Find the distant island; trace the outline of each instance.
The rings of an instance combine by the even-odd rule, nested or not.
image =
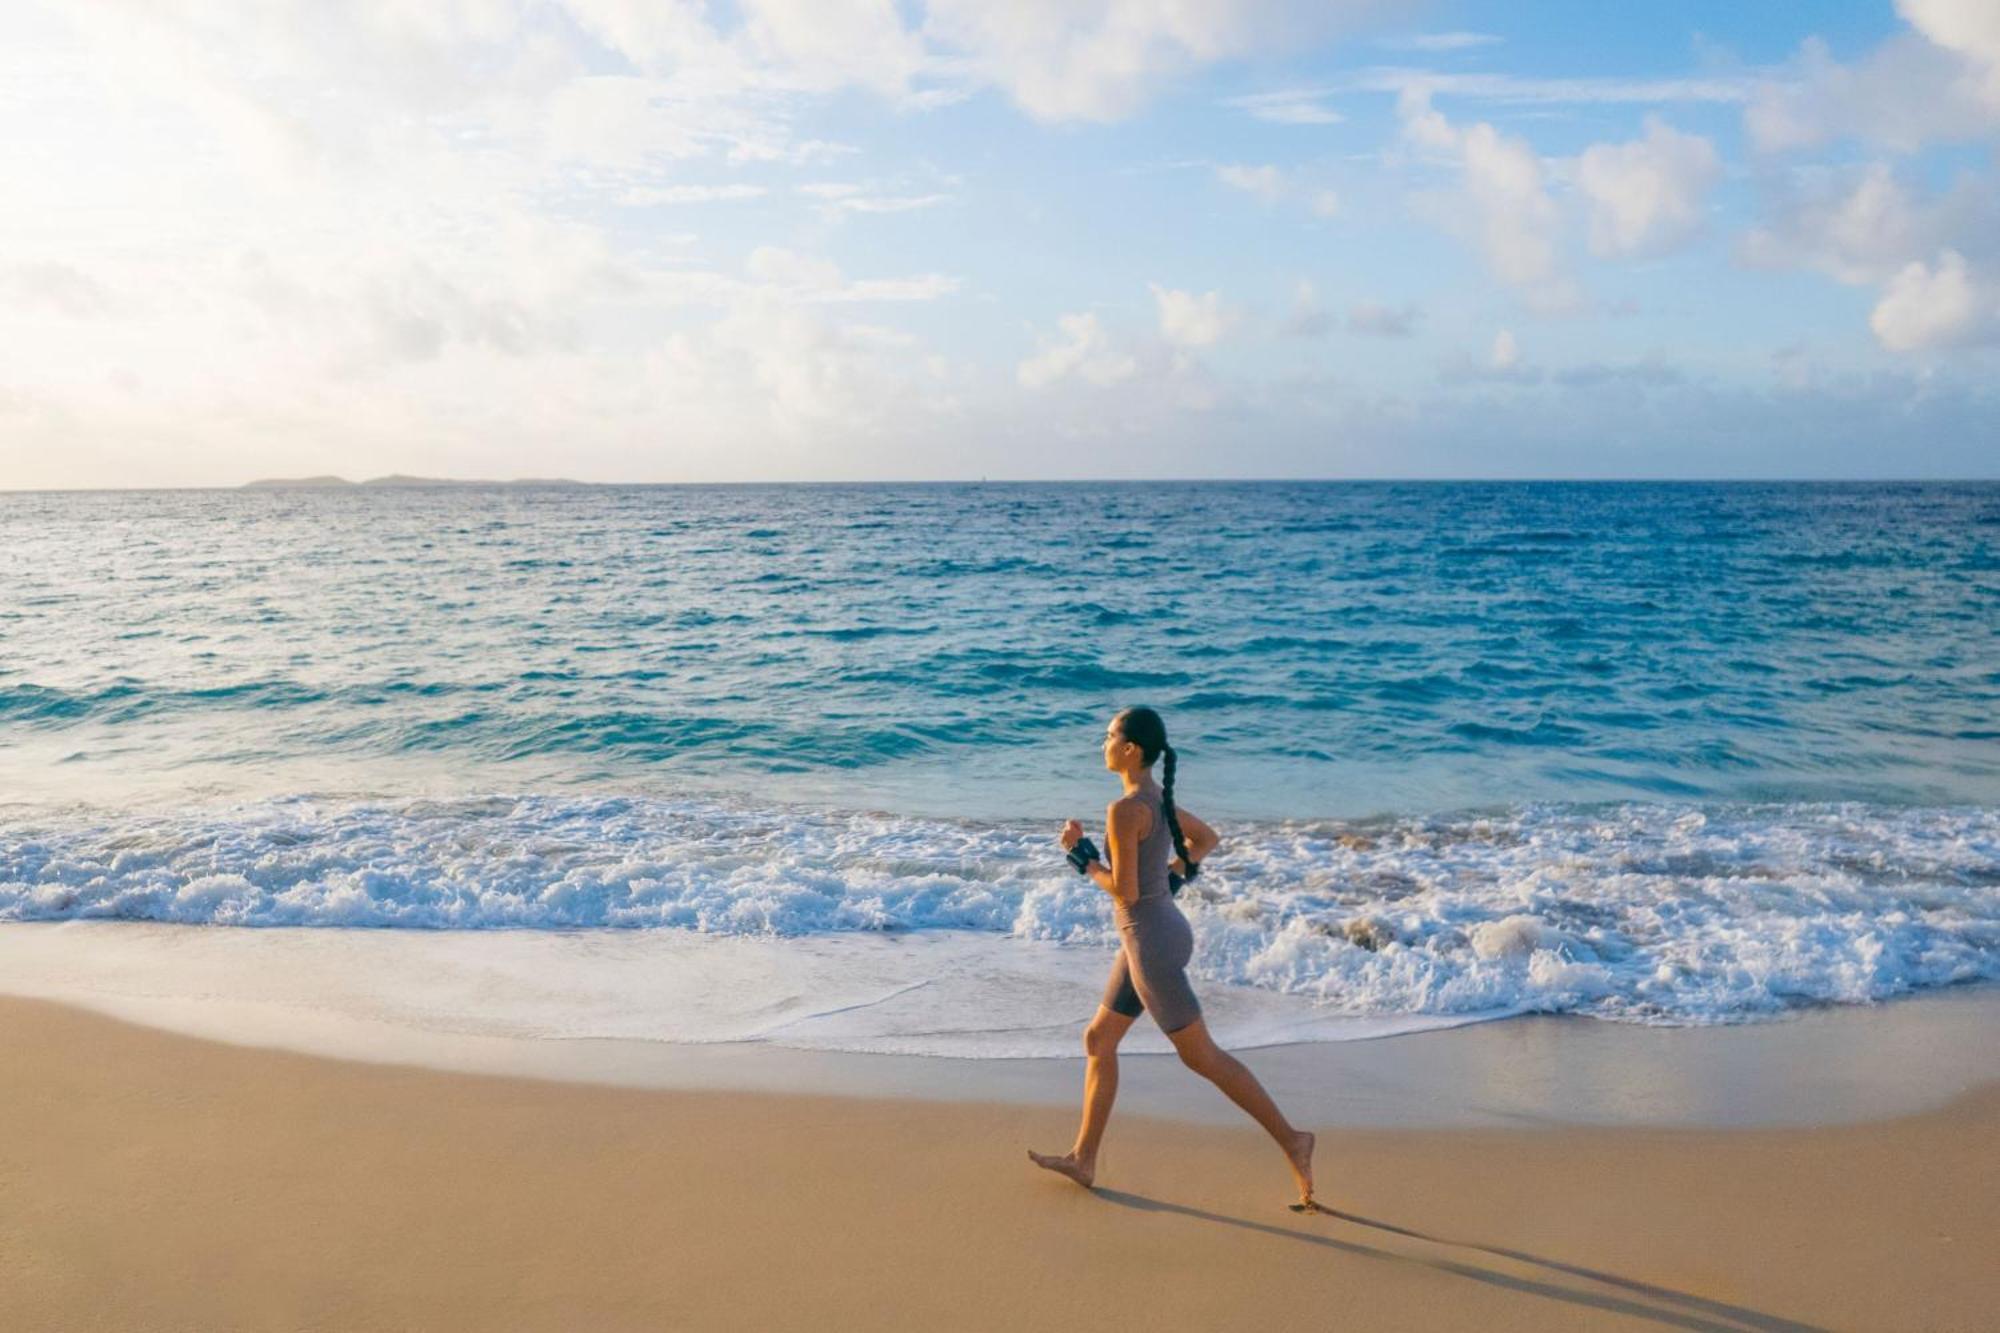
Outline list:
[[[244,484],[243,489],[369,487],[478,486],[586,486],[595,484],[563,478],[519,478],[507,480],[436,478],[395,474],[354,482],[338,476],[328,475],[294,478],[269,478],[253,480]]]

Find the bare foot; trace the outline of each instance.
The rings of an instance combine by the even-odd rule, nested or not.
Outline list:
[[[1285,1151],[1299,1189],[1301,1203],[1313,1204],[1313,1188],[1312,1159],[1317,1137],[1309,1132],[1299,1131]]]
[[[1087,1189],[1092,1187],[1094,1179],[1094,1163],[1079,1162],[1074,1153],[1057,1156],[1038,1153],[1030,1149],[1027,1154],[1036,1165],[1065,1176]]]

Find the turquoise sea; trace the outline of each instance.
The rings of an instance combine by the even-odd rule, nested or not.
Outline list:
[[[1116,787],[1097,761],[1103,721],[1128,702],[1160,707],[1181,757],[1181,800],[1223,829],[1228,844],[1184,904],[1197,929],[1197,980],[1261,990],[1341,1015],[1442,1015],[1555,1008],[1647,1022],[1713,1022],[2000,975],[2000,484],[1247,483],[526,487],[474,486],[0,494],[0,921],[109,917],[194,924],[656,930],[800,940],[850,932],[946,932],[979,946],[1109,947],[1107,904],[1063,866],[1049,839],[1067,815],[1094,822]]]

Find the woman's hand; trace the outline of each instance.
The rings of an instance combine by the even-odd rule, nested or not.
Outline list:
[[[1059,842],[1065,852],[1073,848],[1082,838],[1084,834],[1083,827],[1079,821],[1072,819],[1065,823],[1059,835]]]

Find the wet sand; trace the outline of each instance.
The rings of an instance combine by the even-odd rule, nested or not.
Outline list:
[[[678,1040],[669,1034],[702,988],[750,984],[725,969],[701,974],[716,945],[733,954],[758,942],[698,937],[694,951],[677,952],[670,932],[415,931],[318,928],[210,929],[132,921],[0,922],[0,994],[67,1002],[108,1016],[215,1040],[352,1060],[642,1088],[734,1090],[1074,1106],[1082,1078],[1081,1034],[1101,990],[1100,959],[1080,950],[1086,984],[1052,1045],[1063,1058],[962,1058],[801,1048],[797,1029],[768,1040]],[[1931,1109],[2000,1075],[2000,986],[1971,984],[1874,1004],[1806,1008],[1772,1021],[1701,1027],[1653,1027],[1563,1015],[1530,1015],[1381,1039],[1244,1044],[1263,1024],[1234,1007],[1239,988],[1205,987],[1202,1000],[1218,1042],[1243,1055],[1284,1105],[1305,1105],[1318,1123],[1344,1127],[1467,1128],[1571,1124],[1682,1127],[1804,1126],[1889,1118]],[[1181,1067],[1154,1025],[1142,1020],[1122,1048],[1128,1110],[1237,1128],[1241,1113]],[[680,979],[665,1000],[645,988],[604,988],[605,971]],[[837,940],[843,959],[912,941]],[[1280,999],[1310,1015],[1310,1002],[1259,993],[1252,1008]],[[759,977],[754,992],[800,979]]]
[[[1100,1164],[1100,1188],[1090,1193],[1027,1164],[1023,1149],[1066,1147],[1075,1111],[1053,1103],[616,1087],[335,1060],[169,1034],[40,1000],[0,999],[0,1328],[1010,1328],[1067,1326],[1464,1328],[1983,1328],[2000,1306],[2000,1086],[1989,1083],[1915,1116],[1803,1127],[1651,1128],[1521,1123],[1518,1128],[1323,1128],[1318,1173],[1334,1217],[1291,1214],[1282,1160],[1255,1128],[1144,1117],[1128,1087]],[[1290,1109],[1309,1128],[1322,1106],[1300,1093]]]

